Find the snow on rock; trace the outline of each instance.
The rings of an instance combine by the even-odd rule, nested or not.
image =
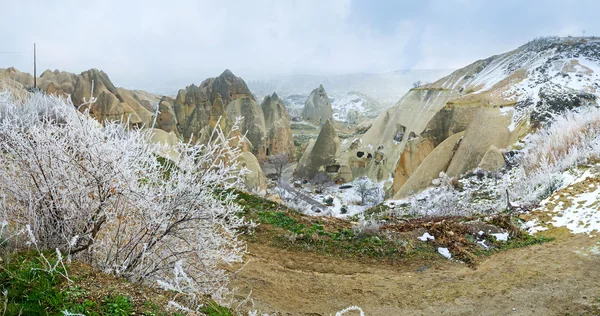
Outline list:
[[[426,232],[420,237],[418,237],[416,238],[422,241],[433,240],[435,240],[435,237],[431,235],[427,232]]]
[[[333,114],[335,120],[348,123],[355,124],[359,122],[361,117],[374,117],[386,107],[386,105],[376,99],[359,92],[351,92],[338,97],[334,97],[332,104]]]
[[[439,247],[437,250],[441,255],[448,259],[451,259],[452,256],[448,248]]]
[[[498,241],[504,241],[504,242],[508,241],[509,235],[508,233],[494,233],[490,235],[494,236]]]

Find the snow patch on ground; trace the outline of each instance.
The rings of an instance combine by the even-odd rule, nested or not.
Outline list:
[[[422,241],[433,240],[435,240],[435,237],[431,235],[427,232],[425,233],[420,237],[418,237],[416,238]]]
[[[492,233],[491,235],[495,237],[498,241],[504,241],[504,242],[508,241],[509,235],[508,233]]]
[[[451,259],[452,256],[448,248],[439,247],[437,250],[441,255],[448,259]]]
[[[558,227],[567,227],[572,233],[592,233],[594,230],[600,232],[600,187],[597,187],[594,191],[580,194],[571,198],[571,205],[562,209],[559,208],[558,215],[552,218],[551,225]]]

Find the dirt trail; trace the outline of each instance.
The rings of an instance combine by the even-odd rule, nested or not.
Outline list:
[[[461,264],[442,259],[432,262],[397,265],[361,263],[305,253],[292,252],[256,244],[249,244],[250,261],[236,277],[234,284],[241,296],[251,289],[256,308],[264,312],[278,312],[282,315],[330,315],[350,305],[361,306],[367,315],[566,315],[596,315],[600,310],[600,238],[583,235],[569,236],[565,234],[553,242],[503,252],[485,259],[475,271]]]

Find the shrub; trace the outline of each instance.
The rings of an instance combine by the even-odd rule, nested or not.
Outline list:
[[[323,203],[329,206],[332,205],[333,205],[334,200],[333,197],[329,196],[323,199]]]
[[[600,109],[593,107],[588,107],[577,110],[566,111],[563,115],[554,117],[544,128],[526,137],[523,152],[516,160],[520,166],[512,170],[506,180],[514,199],[524,203],[534,203],[548,196],[561,187],[562,177],[562,172],[576,165],[600,158]]]
[[[169,148],[150,142],[151,131],[131,129],[120,122],[103,122],[102,126],[85,112],[79,113],[70,101],[58,97],[34,94],[20,104],[6,91],[0,94],[0,222],[8,222],[8,235],[29,225],[32,237],[42,249],[57,249],[103,270],[136,281],[162,282],[183,293],[211,294],[217,300],[226,294],[227,275],[219,264],[240,261],[245,250],[236,230],[245,224],[245,220],[235,215],[241,212],[230,189],[239,186],[240,174],[246,171],[237,164],[239,149],[228,146],[231,140],[217,127],[210,143],[205,145],[178,144]],[[176,268],[183,270],[191,277],[185,286],[170,274]],[[159,159],[164,152],[170,152],[172,160]]]
[[[346,205],[342,205],[340,211],[341,214],[346,214],[348,213],[348,209]]]

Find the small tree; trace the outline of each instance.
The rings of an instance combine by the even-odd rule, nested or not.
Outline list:
[[[365,178],[362,178],[358,181],[357,181],[354,187],[356,192],[359,196],[361,200],[361,205],[364,205],[366,201],[369,194],[370,188],[371,190],[371,185],[369,180]]]
[[[413,88],[417,88],[422,85],[422,81],[418,80],[418,81],[413,82]]]
[[[368,202],[375,204],[381,202],[383,196],[383,192],[379,187],[375,185],[366,177],[362,177],[357,181],[355,182],[354,187],[356,193],[360,196],[361,200],[360,204],[363,205],[367,204]]]
[[[313,178],[312,182],[315,187],[315,189],[317,193],[322,193],[325,188],[332,182],[326,172],[320,171],[321,172],[317,172]]]
[[[274,155],[268,156],[265,162],[265,166],[274,170],[278,181],[279,179],[280,181],[284,168],[289,165],[289,154],[285,152],[284,152]]]

